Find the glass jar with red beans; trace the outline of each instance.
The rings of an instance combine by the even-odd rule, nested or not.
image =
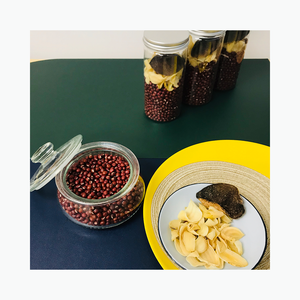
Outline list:
[[[220,58],[219,63],[217,76],[215,84],[215,89],[221,91],[225,91],[233,89],[236,85],[240,69],[248,42],[249,36],[250,31],[234,31],[230,30],[226,32]]]
[[[188,31],[145,31],[143,40],[144,42],[144,110],[147,117],[158,122],[167,122],[175,119],[180,115],[181,111],[184,79],[188,41]]]
[[[226,31],[195,30],[191,30],[189,36],[189,41],[187,57],[186,75],[185,77],[183,103],[188,105],[197,106],[205,104],[211,101],[215,82],[217,74],[219,58],[221,53],[225,32]]]
[[[32,158],[32,162],[40,162],[41,166],[34,175],[31,180],[31,191],[41,188],[45,184],[55,176],[55,181],[57,188],[57,197],[63,211],[68,218],[76,223],[90,228],[99,229],[109,228],[121,224],[133,216],[140,207],[145,193],[145,187],[140,171],[138,160],[131,150],[119,144],[111,142],[99,142],[89,143],[81,146],[82,135],[78,135],[55,151],[54,152],[52,143],[48,143],[39,148]]]

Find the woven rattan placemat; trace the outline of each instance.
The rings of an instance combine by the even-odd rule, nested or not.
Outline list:
[[[164,249],[160,241],[158,230],[158,219],[160,210],[163,204],[171,194],[180,188],[195,183],[226,183],[231,184],[237,187],[242,195],[253,204],[260,214],[265,224],[267,232],[267,244],[265,252],[260,262],[255,269],[258,270],[266,270],[270,269],[270,179],[253,170],[243,166],[231,163],[218,161],[203,161],[186,165],[177,169],[169,174],[158,186],[154,194],[151,206],[151,218],[152,224],[156,238],[162,249]]]

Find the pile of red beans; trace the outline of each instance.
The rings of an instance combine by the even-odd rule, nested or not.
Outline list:
[[[222,53],[219,60],[219,66],[218,73],[215,85],[215,89],[217,90],[224,91],[232,89],[235,87],[239,72],[241,64],[237,60],[237,54],[238,53],[234,52],[229,53],[223,47],[222,52]]]
[[[72,192],[81,197],[89,199],[99,199],[106,198],[116,193],[122,189],[128,180],[130,173],[130,167],[128,162],[124,157],[105,153],[105,154],[90,155],[87,157],[82,159],[76,163],[69,169],[66,180],[68,186]]]
[[[146,116],[155,121],[161,122],[165,122],[170,121],[176,119],[180,115],[182,102],[183,88],[183,76],[178,83],[178,88],[174,87],[173,91],[169,91],[163,86],[160,90],[157,85],[150,82],[148,85],[145,81],[144,85],[145,107],[145,112]]]
[[[69,169],[66,176],[66,183],[70,190],[78,196],[87,199],[105,199],[116,194],[125,186],[130,176],[130,166],[128,162],[124,157],[105,153],[101,154],[90,155],[73,164]],[[58,191],[58,196],[59,202],[68,216],[81,223],[86,225],[104,227],[115,225],[121,223],[134,214],[142,200],[144,192],[144,185],[139,179],[134,187],[124,196],[112,202],[100,204],[94,205],[77,204],[67,199]]]
[[[211,100],[218,68],[218,64],[213,61],[208,63],[203,71],[200,71],[198,66],[194,67],[187,63],[185,80],[184,87],[184,91],[183,102],[188,105],[202,105],[207,103]]]

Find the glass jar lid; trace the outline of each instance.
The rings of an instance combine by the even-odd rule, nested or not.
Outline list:
[[[82,135],[78,135],[73,138],[64,144],[55,151],[54,150],[53,143],[49,142],[38,148],[31,158],[32,163],[42,163],[38,169],[32,177],[30,181],[30,191],[38,190],[44,186],[58,174],[71,160],[74,156],[79,150],[81,146],[82,139]]]
[[[183,49],[188,45],[189,39],[189,35],[188,31],[184,31],[180,30],[179,31],[167,30],[166,31],[160,30],[155,30],[153,31],[144,31],[144,35],[143,39],[144,43],[147,47],[157,51],[178,51]]]

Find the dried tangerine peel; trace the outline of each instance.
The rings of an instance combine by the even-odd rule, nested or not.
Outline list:
[[[183,68],[179,71],[169,76],[160,74],[157,74],[153,68],[151,67],[150,62],[152,58],[148,59],[145,59],[144,62],[145,65],[144,70],[144,75],[146,83],[149,84],[151,81],[154,85],[155,83],[160,90],[163,86],[169,91],[172,91],[173,89],[178,87],[179,80],[181,79],[183,72]]]
[[[240,229],[231,226],[232,219],[227,216],[222,212],[213,207],[206,208],[203,204],[196,205],[191,199],[188,206],[178,214],[178,219],[170,221],[169,225],[171,232],[171,238],[174,243],[175,248],[181,255],[186,257],[187,262],[194,267],[204,267],[207,269],[223,269],[226,262],[237,267],[244,267],[248,265],[246,259],[242,257],[243,251],[243,247],[240,239],[245,235]]]
[[[212,61],[218,62],[217,61],[217,60],[221,52],[221,44],[218,48],[208,55],[202,55],[195,57],[194,58],[191,54],[193,48],[195,44],[195,41],[194,43],[191,35],[189,37],[189,44],[187,50],[187,57],[189,62],[191,66],[196,67],[198,66],[200,71],[203,71],[208,63]]]

